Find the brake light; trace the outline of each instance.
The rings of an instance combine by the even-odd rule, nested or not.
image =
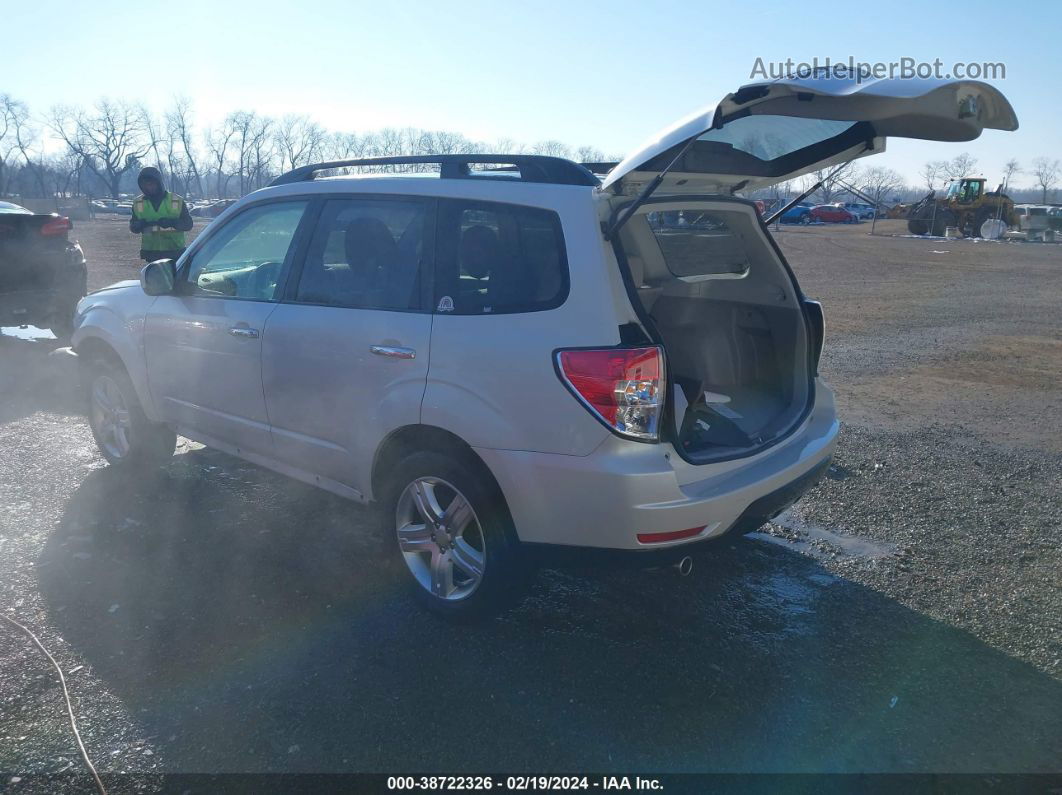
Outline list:
[[[692,538],[699,535],[705,530],[707,526],[701,526],[683,530],[654,533],[640,533],[636,535],[639,542],[644,544],[661,543],[684,539]]]
[[[51,236],[64,235],[72,228],[72,224],[69,218],[64,216],[57,216],[45,222],[40,228],[39,231],[42,236]]]
[[[657,441],[659,437],[659,425],[664,403],[664,366],[663,351],[659,346],[650,347],[560,351],[557,355],[558,368],[564,382],[588,409],[619,435],[641,440]]]

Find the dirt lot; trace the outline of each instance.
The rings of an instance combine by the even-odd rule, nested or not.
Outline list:
[[[456,630],[421,613],[400,591],[365,510],[196,445],[185,444],[163,474],[124,481],[101,463],[62,368],[46,355],[55,344],[0,337],[0,608],[37,629],[67,671],[89,751],[105,771],[431,771],[448,770],[1048,772],[1062,769],[1062,596],[1059,586],[1062,495],[1062,246],[871,236],[860,226],[783,227],[777,236],[806,293],[823,301],[828,324],[822,373],[836,390],[845,430],[830,476],[797,507],[759,533],[722,543],[684,580],[658,573],[548,571],[519,609],[485,625]],[[77,761],[51,670],[23,638],[0,628],[0,773],[75,771]],[[98,221],[77,226],[90,263],[90,287],[136,276],[136,244],[121,221]],[[132,790],[137,779],[112,778],[115,791]],[[883,222],[878,231],[902,233],[899,222]]]

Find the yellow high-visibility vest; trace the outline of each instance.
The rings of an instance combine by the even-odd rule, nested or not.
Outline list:
[[[167,191],[157,209],[145,196],[138,197],[133,204],[133,214],[136,219],[147,222],[162,220],[176,220],[181,216],[184,205],[184,198]],[[171,229],[153,229],[142,232],[142,250],[163,252],[183,249],[186,244],[186,237],[184,232]]]

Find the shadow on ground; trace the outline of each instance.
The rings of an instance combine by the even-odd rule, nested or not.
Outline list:
[[[12,422],[38,412],[50,412],[68,415],[84,413],[84,399],[79,390],[75,359],[51,354],[63,344],[51,337],[31,336],[20,338],[8,333],[0,333],[0,424]],[[42,334],[32,327],[27,330],[28,335]]]
[[[624,771],[654,770],[1057,771],[1062,733],[1062,685],[968,635],[901,606],[877,593],[831,575],[808,558],[746,538],[722,542],[690,579],[640,572],[581,574],[543,571],[528,600],[502,618],[467,628],[442,623],[415,607],[363,509],[212,451],[179,454],[163,473],[135,481],[109,468],[92,472],[74,494],[39,560],[40,585],[56,627],[140,721],[169,771]]]

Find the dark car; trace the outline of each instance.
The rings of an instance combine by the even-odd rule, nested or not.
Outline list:
[[[56,214],[36,214],[16,204],[0,201],[0,325],[34,325],[41,328],[50,328],[57,337],[64,338],[71,333],[76,304],[86,293],[87,270],[84,255],[78,243],[69,239],[72,223],[69,218]]]

